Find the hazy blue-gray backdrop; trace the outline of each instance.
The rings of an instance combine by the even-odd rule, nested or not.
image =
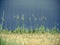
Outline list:
[[[24,21],[25,27],[29,27],[28,28],[30,27],[29,17],[31,17],[32,18],[31,23],[31,24],[34,29],[37,25],[38,27],[43,23],[38,19],[41,19],[41,17],[45,17],[46,21],[45,19],[43,25],[44,23],[45,27],[49,27],[50,28],[56,25],[59,29],[60,27],[60,0],[0,0],[0,25],[2,22],[2,18],[1,20],[3,13],[4,10],[4,17],[5,19],[3,28],[13,29],[17,27],[18,24],[17,24],[19,20],[19,24],[21,28],[22,24],[21,16],[24,14],[25,20]],[[35,21],[34,22],[34,17],[33,19],[32,14],[39,20]],[[18,21],[15,17],[14,19],[14,16],[18,15],[19,15],[19,19]]]

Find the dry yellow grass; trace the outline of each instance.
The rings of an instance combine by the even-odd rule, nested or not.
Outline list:
[[[5,39],[6,41],[6,45],[8,45],[9,42],[12,42],[13,44],[13,42],[17,45],[60,45],[60,34],[52,34],[47,33],[43,34],[3,34],[1,35],[4,41]]]

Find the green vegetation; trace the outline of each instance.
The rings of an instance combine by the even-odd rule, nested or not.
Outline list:
[[[5,29],[1,30],[0,31],[1,34],[2,32],[5,33],[17,33],[21,34],[26,33],[47,33],[45,32],[50,33],[60,33],[60,29],[59,31],[56,27],[51,28],[53,29],[45,28],[42,24],[39,28],[35,28],[34,31],[31,27],[31,29],[26,28],[22,28],[18,26],[15,30],[9,30]]]
[[[14,17],[17,21],[17,26],[15,30],[11,30],[10,28],[10,30],[6,29],[3,29],[3,25],[5,20],[4,18],[5,14],[4,16],[4,12],[3,10],[2,21],[1,23],[3,24],[0,24],[0,33],[3,33],[1,32],[6,33],[21,33],[19,34],[26,33],[46,33],[44,32],[53,33],[60,33],[60,31],[56,26],[54,27],[51,28],[53,29],[45,28],[44,23],[46,21],[46,17],[44,16],[40,16],[42,17],[38,19],[33,13],[32,15],[34,22],[37,22],[37,20],[41,21],[42,23],[40,27],[38,28],[37,24],[34,23],[34,24],[36,27],[34,30],[32,27],[32,23],[31,25],[32,21],[31,23],[32,18],[30,16],[29,19],[30,25],[30,29],[25,28],[25,23],[24,25],[25,18],[23,13],[21,17],[21,18],[19,16],[19,14],[18,14],[15,16]],[[19,20],[21,19],[22,21],[22,27],[19,27],[20,23],[19,24],[20,21]]]
[[[6,41],[2,39],[4,38],[0,37],[0,45],[6,45]]]
[[[55,27],[53,27],[51,29],[47,28],[44,26],[44,22],[46,20],[46,17],[44,16],[41,17],[41,19],[39,18],[39,21],[41,21],[43,23],[40,25],[40,27],[38,25],[34,23],[35,26],[37,27],[34,29],[32,28],[32,23],[31,20],[33,19],[31,17],[29,17],[29,22],[30,22],[30,29],[27,28],[25,28],[25,24],[24,24],[25,18],[24,18],[24,14],[22,15],[21,20],[22,20],[22,27],[20,27],[20,23],[19,20],[20,20],[19,14],[13,17],[17,20],[17,23],[16,23],[17,24],[16,26],[18,27],[15,28],[15,30],[12,30],[11,29],[9,30],[7,28],[6,29],[3,29],[3,25],[5,20],[4,18],[4,12],[3,12],[3,16],[2,16],[2,24],[0,24],[0,45],[26,45],[26,44],[21,41],[25,41],[27,43],[30,39],[32,39],[32,41],[31,42],[33,41],[35,43],[34,40],[33,40],[35,38],[35,34],[46,34],[46,33],[49,33],[49,35],[48,36],[52,34],[60,34],[60,30],[56,26]],[[36,36],[38,37],[38,39],[36,38],[36,41],[39,40],[38,42],[39,42],[39,44],[41,44],[41,42],[39,42],[40,40],[39,41],[40,37],[37,36],[41,36],[42,37],[42,40],[43,40],[43,37],[42,36],[46,36],[45,38],[47,37],[47,40],[49,40],[50,38],[53,39],[53,37],[52,38],[51,37],[49,38],[49,37],[47,37],[47,35],[42,35],[42,36],[41,35],[36,35]],[[38,19],[36,18],[36,16],[34,16],[34,14],[32,14],[32,17],[34,18],[33,20],[34,20],[34,22],[37,22]],[[19,43],[15,42],[18,36],[18,40],[17,40]],[[17,35],[17,36],[16,35],[13,35],[13,34],[21,34],[21,36],[20,35]],[[7,35],[6,37],[4,37],[5,36],[5,33]],[[30,34],[34,34],[34,36]],[[2,34],[4,34],[3,37]],[[8,36],[10,34],[10,36]],[[26,34],[25,36],[24,34]],[[12,34],[13,36],[11,36]],[[30,38],[29,36],[31,36]],[[16,38],[14,39],[14,37]],[[29,45],[28,43],[27,45]],[[60,42],[60,41],[57,41]],[[42,44],[45,45],[42,43]],[[27,35],[28,34],[28,36]],[[21,36],[23,36],[21,37]],[[11,38],[12,37],[12,39]],[[24,39],[24,38],[26,38]],[[60,39],[58,38],[60,40]],[[5,40],[5,39],[7,39]],[[8,35],[7,34],[8,34]],[[11,36],[11,37],[10,36]],[[19,36],[20,36],[20,37]],[[21,38],[21,39],[20,38]],[[33,39],[32,38],[33,38]],[[20,40],[19,39],[20,39]],[[22,40],[21,39],[22,39]],[[55,39],[54,39],[55,40]],[[28,41],[27,40],[28,40]],[[27,41],[27,42],[26,41]],[[42,41],[43,42],[43,41]],[[48,41],[47,41],[48,42]],[[55,42],[54,42],[55,43]],[[31,44],[30,44],[31,45]],[[34,44],[33,45],[34,45]]]

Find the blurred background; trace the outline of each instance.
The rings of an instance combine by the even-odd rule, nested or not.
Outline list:
[[[31,29],[30,28],[30,26],[34,29],[37,27],[41,26],[39,25],[44,25],[46,27],[50,28],[50,29],[55,26],[60,29],[60,0],[0,0],[0,24],[4,23],[3,24],[3,28],[5,29],[6,28],[13,30],[18,26],[22,27],[24,23],[24,27],[27,28]]]

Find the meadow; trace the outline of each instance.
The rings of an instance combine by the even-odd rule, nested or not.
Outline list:
[[[41,20],[42,23],[39,28],[36,24],[35,24],[36,26],[36,28],[34,30],[32,27],[31,20],[32,20],[30,16],[29,20],[30,24],[30,29],[26,28],[25,29],[24,22],[25,18],[24,20],[24,13],[21,18],[23,24],[21,29],[20,25],[19,27],[19,21],[17,22],[18,26],[13,30],[12,30],[7,29],[9,28],[3,29],[4,24],[3,26],[5,20],[4,19],[4,14],[3,12],[2,20],[2,24],[0,24],[0,45],[60,45],[60,31],[56,26],[51,28],[52,29],[46,28],[45,27],[43,24],[44,24],[44,20],[46,20],[46,19],[43,15],[40,20]],[[36,23],[37,19],[34,15],[32,15],[34,19],[34,20]],[[18,21],[19,20],[19,16],[17,14],[16,18],[14,15],[14,19],[15,17]]]
[[[60,34],[57,33],[57,34],[43,33],[45,34],[16,34],[8,33],[10,34],[1,33],[0,36],[0,45],[60,45]]]
[[[60,33],[58,29],[57,31],[54,27],[52,30],[47,29],[45,30],[43,25],[42,27],[41,25],[40,30],[35,29],[37,30],[29,30],[28,32],[28,30],[24,28],[24,29],[17,28],[17,29],[12,31],[10,30],[11,31],[7,30],[0,30],[0,45],[60,45]]]
[[[32,28],[30,30],[26,28],[21,28],[18,26],[15,30],[1,29],[0,30],[0,45],[60,45],[60,30],[55,27],[51,29],[47,28],[45,28],[42,24],[38,29],[37,27],[34,31]]]

